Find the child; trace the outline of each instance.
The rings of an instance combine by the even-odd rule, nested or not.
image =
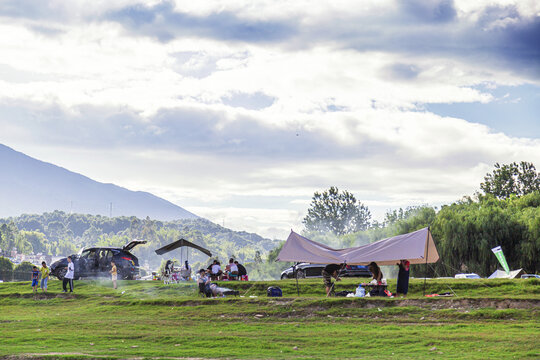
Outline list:
[[[43,292],[47,292],[47,285],[49,277],[50,271],[50,270],[47,266],[45,261],[43,261],[42,264],[42,266],[40,270],[41,274],[41,288]]]
[[[38,287],[38,283],[39,273],[40,273],[37,267],[35,266],[33,266],[32,271],[32,288],[34,293],[37,293]]]
[[[111,263],[112,267],[110,271],[113,284],[113,288],[116,289],[117,289],[117,268],[114,261],[111,261]]]

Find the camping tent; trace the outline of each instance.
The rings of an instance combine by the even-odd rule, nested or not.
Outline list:
[[[412,264],[416,264],[433,263],[439,261],[439,256],[429,229],[427,227],[417,231],[384,239],[373,243],[357,247],[342,249],[334,249],[306,238],[292,231],[277,258],[278,261],[306,262],[319,264],[340,263],[346,263],[350,265],[366,265],[373,261],[377,262],[378,265],[394,265],[402,259],[407,259]]]
[[[211,252],[208,250],[200,246],[190,242],[184,239],[179,239],[179,240],[162,247],[154,251],[157,253],[155,254],[162,255],[173,250],[184,246],[194,248],[202,252],[210,257],[212,256]]]
[[[512,279],[517,278],[526,272],[523,271],[523,269],[513,270],[508,274],[503,270],[501,270],[497,269],[494,273],[489,276],[488,279],[502,278],[507,279]]]

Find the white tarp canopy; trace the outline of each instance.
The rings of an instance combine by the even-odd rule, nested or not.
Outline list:
[[[292,231],[277,258],[277,261],[306,262],[318,264],[341,263],[346,263],[352,265],[366,265],[373,261],[380,265],[394,265],[402,259],[406,259],[412,264],[433,263],[438,261],[439,256],[429,229],[427,227],[420,230],[406,234],[396,236],[358,247],[343,249],[334,249],[306,238]]]

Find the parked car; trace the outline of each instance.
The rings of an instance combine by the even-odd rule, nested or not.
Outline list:
[[[292,266],[284,270],[281,274],[281,279],[295,278],[298,273],[298,278],[317,277],[322,277],[322,271],[327,264],[320,264],[300,263],[295,266]],[[370,277],[371,274],[366,266],[356,265],[346,265],[345,269],[343,269],[340,275],[342,277]]]
[[[139,262],[137,257],[129,252],[131,249],[140,244],[145,244],[147,241],[137,240],[133,240],[121,248],[111,247],[94,247],[82,250],[79,254],[70,255],[74,265],[75,273],[74,275],[75,279],[83,278],[110,277],[109,271],[111,268],[111,261],[114,260],[117,268],[119,279],[135,279],[139,274]],[[62,280],[67,272],[67,258],[63,258],[51,264],[51,274]]]
[[[539,278],[540,280],[540,275],[534,274],[522,274],[521,277],[523,279],[535,278]]]
[[[481,278],[478,274],[474,273],[471,273],[467,274],[457,274],[455,275],[455,279],[479,279]]]

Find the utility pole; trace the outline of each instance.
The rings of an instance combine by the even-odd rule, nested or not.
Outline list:
[[[110,202],[110,216],[108,217],[112,218],[112,214],[113,204],[114,203]]]

